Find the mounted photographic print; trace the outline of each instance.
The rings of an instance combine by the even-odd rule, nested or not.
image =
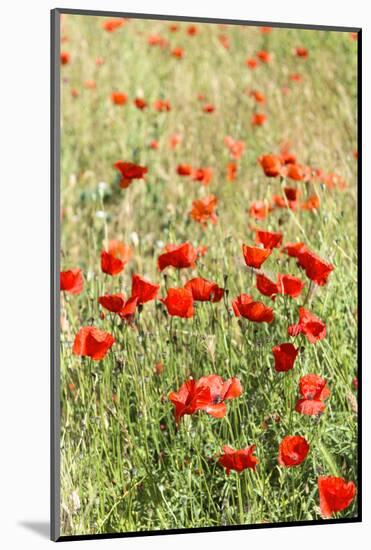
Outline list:
[[[360,417],[359,326],[358,322],[360,163],[360,29],[83,11],[62,9],[52,13],[52,539],[61,540],[361,521]]]

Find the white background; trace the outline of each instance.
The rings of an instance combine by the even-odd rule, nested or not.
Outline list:
[[[81,0],[74,2],[63,0],[60,5],[48,0],[18,1],[5,0],[1,6],[0,51],[0,129],[1,133],[0,198],[1,277],[0,296],[0,461],[0,546],[4,548],[39,548],[54,544],[48,540],[49,496],[49,164],[49,9],[56,7],[95,9],[285,22],[363,27],[364,59],[369,67],[363,71],[364,89],[370,90],[370,17],[366,0],[338,1],[261,0],[252,2],[232,0],[216,3],[211,0],[164,1],[126,0]],[[348,549],[356,545],[358,549],[366,548],[371,537],[370,476],[370,406],[368,348],[366,343],[363,369],[364,413],[364,524],[302,527],[226,533],[200,534],[68,543],[70,547],[112,547],[166,549],[175,544],[181,549],[192,545],[212,545],[214,550],[228,546],[260,548],[298,547],[302,550],[327,548]],[[367,158],[369,127],[364,132],[364,155],[363,192],[364,218],[363,239],[366,244],[363,257],[365,286],[363,300],[363,324],[367,335],[370,325],[370,265],[367,244],[370,240],[370,195],[369,162]],[[364,93],[363,118],[370,123],[369,94]]]

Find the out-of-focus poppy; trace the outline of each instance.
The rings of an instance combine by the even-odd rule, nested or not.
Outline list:
[[[132,256],[133,252],[130,246],[127,245],[116,239],[111,239],[108,243],[107,251],[114,256],[122,260],[125,264],[129,261]]]
[[[232,137],[228,135],[227,135],[224,140],[225,143],[229,150],[230,155],[232,159],[237,160],[241,157],[244,152],[245,148],[245,144],[244,141],[240,140],[236,140]]]
[[[138,298],[138,304],[143,304],[156,298],[160,287],[160,285],[152,283],[147,279],[136,274],[133,274],[132,279],[131,296]]]
[[[284,143],[283,143],[280,149],[280,158],[282,163],[285,164],[295,164],[296,162],[296,155],[290,151],[290,144],[286,142]]]
[[[143,98],[139,97],[138,97],[134,99],[134,105],[140,110],[144,110],[146,107],[147,109],[148,104]]]
[[[124,269],[125,263],[120,259],[115,256],[104,250],[101,253],[101,268],[102,272],[112,276],[118,275]]]
[[[164,366],[163,362],[159,362],[155,364],[154,369],[155,374],[160,375],[164,372]]]
[[[301,242],[296,242],[298,243],[287,243],[282,249],[282,251],[286,253],[291,257],[298,257],[301,251],[305,249],[306,248],[305,244]]]
[[[308,248],[304,248],[298,253],[297,258],[299,266],[304,269],[306,274],[309,279],[317,284],[317,285],[322,286],[326,284],[329,276],[334,269],[334,266],[328,262],[322,259]]]
[[[283,237],[282,233],[278,232],[272,232],[261,230],[256,230],[256,240],[257,244],[262,244],[264,248],[269,249],[278,248],[281,246]]]
[[[128,188],[134,179],[142,179],[148,171],[146,167],[130,162],[125,162],[120,160],[114,163],[114,167],[120,172],[121,178],[119,184],[121,188]]]
[[[278,291],[277,284],[275,283],[265,275],[263,274],[258,274],[256,278],[256,286],[260,293],[268,297],[272,297],[272,299],[276,299],[275,298],[278,293]]]
[[[275,177],[279,176],[283,174],[283,168],[280,157],[277,155],[261,155],[258,160],[264,172],[267,177]]]
[[[171,55],[176,58],[181,59],[184,57],[184,50],[180,47],[176,47],[171,50]]]
[[[100,56],[97,56],[95,60],[95,64],[98,66],[102,66],[103,65],[105,61],[103,60],[105,59]]]
[[[307,48],[303,47],[297,47],[294,49],[294,53],[297,57],[304,58],[306,58],[305,59],[309,57],[309,52]]]
[[[214,224],[217,222],[217,216],[215,212],[218,200],[213,194],[209,196],[198,200],[194,200],[192,203],[192,208],[189,214],[192,219],[200,223],[205,227],[209,221]]]
[[[346,188],[347,184],[343,177],[335,173],[328,173],[324,178],[324,182],[326,186],[330,189],[338,189],[342,190]]]
[[[62,51],[60,54],[60,61],[62,65],[67,65],[69,62],[70,64],[71,57],[70,53],[65,51]]]
[[[125,298],[123,294],[113,294],[109,295],[105,295],[98,298],[99,304],[106,309],[111,312],[118,313],[121,311],[124,306],[125,302]]]
[[[252,445],[240,450],[235,450],[230,447],[226,445],[223,448],[223,454],[221,454],[218,460],[218,464],[225,468],[227,475],[229,475],[231,470],[235,471],[240,472],[248,468],[255,470],[256,466],[260,462],[254,454],[256,445]]]
[[[279,447],[278,462],[280,466],[289,467],[297,466],[301,464],[306,458],[308,454],[310,448],[308,442],[304,437],[300,436],[286,436],[280,443]]]
[[[264,63],[267,64],[271,61],[271,54],[264,50],[260,50],[262,51],[258,51],[257,54],[256,54],[259,60]]]
[[[79,329],[79,330],[75,337],[72,352],[76,355],[89,357],[93,360],[97,361],[103,359],[109,350],[115,342],[114,337],[109,333],[92,326],[86,326]]]
[[[253,113],[252,117],[251,118],[251,124],[254,126],[262,126],[266,123],[267,119],[267,116],[263,113]]]
[[[151,46],[158,46],[162,48],[166,48],[169,44],[168,40],[165,38],[161,36],[156,34],[152,34],[147,37],[147,44]]]
[[[154,139],[149,143],[149,147],[154,150],[157,150],[159,147],[159,142],[156,140]]]
[[[332,476],[321,476],[318,480],[318,487],[321,513],[324,518],[330,518],[332,514],[343,510],[351,504],[356,494],[356,485],[351,481],[347,482],[344,478]]]
[[[286,372],[292,369],[294,365],[296,358],[300,350],[291,343],[283,343],[273,347],[272,350],[274,356],[275,364],[274,368],[278,372]]]
[[[192,177],[193,181],[197,181],[201,183],[202,185],[207,186],[209,185],[212,179],[213,172],[211,168],[207,167],[203,168],[202,167],[195,169],[192,173]]]
[[[124,18],[120,19],[117,18],[113,19],[109,19],[105,20],[102,24],[102,28],[108,32],[113,32],[119,28],[123,27],[126,22]]]
[[[195,25],[189,25],[187,28],[187,34],[191,36],[198,34],[199,30],[197,26]]]
[[[237,164],[234,162],[229,162],[227,165],[227,172],[226,176],[228,181],[233,181],[236,179],[237,171]]]
[[[273,309],[266,306],[261,302],[254,301],[250,295],[245,294],[241,294],[235,298],[232,302],[233,311],[237,317],[241,316],[253,322],[263,322],[270,323],[274,320],[274,316]]]
[[[266,218],[271,211],[272,209],[268,203],[267,205],[264,201],[258,200],[259,201],[254,201],[250,206],[248,211],[250,216],[254,217],[255,219],[262,220]]]
[[[295,181],[309,181],[311,177],[311,171],[310,167],[299,164],[295,164],[291,163],[286,165],[286,176],[291,179]]]
[[[168,147],[171,149],[175,149],[182,141],[182,135],[178,133],[173,133],[175,134],[170,135],[168,139]]]
[[[126,104],[127,103],[128,95],[124,93],[120,92],[112,92],[111,97],[112,103],[118,106],[122,106]]]
[[[305,201],[300,203],[300,208],[303,210],[311,211],[312,210],[318,210],[320,207],[320,200],[318,195],[312,195]]]
[[[60,273],[60,290],[65,291],[72,294],[79,294],[82,292],[84,283],[81,269],[76,269],[68,270]]]
[[[169,315],[184,318],[188,318],[193,317],[195,311],[194,308],[194,302],[191,290],[184,288],[168,288],[166,299],[161,299],[161,301],[166,307]]]
[[[193,169],[191,165],[187,164],[179,164],[176,170],[178,175],[183,176],[188,176],[192,175],[193,171]]]
[[[87,89],[94,90],[96,89],[96,81],[92,79],[86,79],[84,83],[84,87]]]
[[[313,344],[322,339],[326,337],[326,324],[320,319],[315,315],[307,310],[303,307],[299,307],[299,324],[288,326],[288,334],[294,337],[301,333],[305,335],[309,342]]]
[[[163,271],[166,267],[171,266],[179,269],[184,268],[194,267],[197,256],[197,250],[189,243],[188,242],[178,245],[167,245],[165,248],[165,252],[158,257],[158,267],[160,271]]]
[[[260,32],[263,34],[270,34],[272,31],[272,27],[265,26],[261,26],[263,27],[260,27]]]
[[[158,99],[160,100],[156,100],[153,104],[154,109],[159,112],[167,112],[171,110],[170,102],[168,100],[164,100]]]
[[[207,301],[214,302],[219,302],[222,298],[224,293],[224,289],[220,287],[215,283],[206,279],[199,277],[190,280],[185,284],[185,288],[191,290],[194,301],[199,301],[203,302]]]
[[[303,78],[301,74],[297,73],[294,73],[289,75],[289,80],[293,81],[294,82],[298,83],[302,82]]]
[[[309,374],[300,378],[299,387],[300,399],[296,402],[295,410],[301,414],[308,415],[317,415],[323,413],[326,407],[325,402],[324,401],[329,397],[330,393],[326,380],[318,375],[314,374]]]
[[[230,47],[230,41],[228,35],[224,34],[220,34],[218,37],[218,39],[220,43],[225,49],[229,49]]]
[[[202,106],[204,107],[202,108],[203,112],[208,113],[213,113],[215,110],[215,106],[213,104],[209,103],[206,104]]]
[[[256,103],[263,104],[265,104],[266,100],[265,96],[261,91],[255,90],[251,90],[249,93],[249,95],[255,99]]]
[[[255,69],[257,67],[258,63],[258,61],[254,58],[248,58],[247,60],[246,58],[245,65],[250,69]]]
[[[288,295],[294,298],[298,297],[301,293],[305,285],[300,279],[294,276],[285,274],[286,275],[278,274],[277,279],[277,288],[279,293],[284,295]]]
[[[261,266],[266,260],[270,255],[272,251],[271,249],[262,248],[250,246],[244,244],[242,247],[244,257],[246,265],[253,268],[260,269]]]
[[[170,24],[169,27],[170,32],[177,32],[179,29],[179,25],[175,24]]]

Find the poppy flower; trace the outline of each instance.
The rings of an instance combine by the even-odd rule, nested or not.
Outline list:
[[[167,290],[167,295],[165,299],[161,299],[161,301],[166,307],[169,315],[174,316],[185,318],[193,317],[194,313],[193,300],[192,292],[186,288],[171,288]]]
[[[120,160],[120,161],[115,162],[114,167],[120,172],[121,178],[119,184],[121,188],[127,188],[131,184],[134,179],[142,179],[149,170],[145,167],[141,166],[131,162],[125,162]]]
[[[304,248],[298,253],[297,258],[299,266],[304,269],[306,274],[309,279],[317,284],[317,285],[322,286],[326,284],[330,274],[333,270],[334,266],[328,262],[322,259],[317,255],[313,252],[306,248]]]
[[[281,246],[283,237],[282,233],[278,232],[272,232],[261,230],[256,230],[256,240],[257,244],[262,244],[265,249],[269,249],[278,248]]]
[[[176,47],[171,50],[171,55],[176,58],[181,59],[184,57],[184,51],[183,49],[179,47]]]
[[[135,273],[132,277],[131,297],[138,299],[138,304],[143,304],[156,298],[160,287],[160,285],[154,284],[147,279],[136,274]]]
[[[278,274],[277,279],[277,284],[278,292],[284,295],[288,295],[294,298],[298,297],[301,293],[305,285],[300,279],[294,276],[290,275],[286,275]]]
[[[170,136],[169,135],[168,143],[168,147],[171,149],[175,149],[182,141],[182,135],[178,133],[175,133]]]
[[[102,28],[108,32],[113,32],[119,28],[124,26],[125,22],[126,22],[125,19],[108,19],[102,23]]]
[[[138,97],[134,99],[134,105],[140,110],[144,110],[146,107],[147,109],[148,104],[143,98],[139,97]]]
[[[260,293],[264,295],[265,296],[272,297],[272,299],[275,299],[275,297],[278,293],[278,288],[276,283],[269,279],[266,275],[262,274],[258,274],[256,278],[256,286]]]
[[[219,375],[209,375],[201,378],[197,381],[193,380],[188,380],[183,384],[178,392],[170,392],[169,399],[175,407],[174,411],[176,423],[179,423],[180,418],[185,415],[191,415],[199,410],[203,410],[215,418],[222,418],[226,415],[227,409],[224,400],[239,398],[243,391],[240,381],[236,378],[231,378],[225,381]]]
[[[230,41],[228,36],[224,34],[222,34],[218,36],[218,39],[220,43],[225,49],[229,49],[230,47]]]
[[[330,189],[345,189],[347,186],[346,180],[337,174],[333,173],[328,173],[324,178],[324,182],[326,186]]]
[[[125,263],[120,259],[115,256],[104,250],[101,253],[101,268],[102,272],[112,276],[118,275],[124,269]]]
[[[259,201],[254,201],[250,206],[248,211],[249,215],[253,217],[258,220],[262,220],[266,218],[271,210],[271,207],[263,201],[257,200]]]
[[[305,415],[317,415],[323,413],[326,407],[324,401],[329,397],[330,393],[326,380],[315,374],[309,374],[302,377],[299,382],[299,391],[301,398],[296,402],[295,411]]]
[[[179,30],[179,26],[176,24],[170,24],[169,27],[170,32],[177,32]]]
[[[351,481],[347,482],[344,478],[332,476],[321,476],[318,480],[318,487],[321,513],[324,518],[330,518],[332,514],[343,510],[349,506],[353,500],[356,494],[356,485]]]
[[[96,84],[95,80],[89,79],[84,82],[84,87],[87,89],[95,90],[96,88]]]
[[[204,105],[202,109],[204,113],[209,113],[209,114],[214,112],[215,110],[215,106],[212,104],[208,103]]]
[[[270,249],[256,247],[243,244],[242,248],[245,261],[246,265],[253,268],[260,269],[261,266],[271,254],[272,250]]]
[[[111,312],[117,313],[121,311],[125,303],[125,298],[123,294],[114,294],[110,295],[105,295],[98,298],[98,301],[100,305],[106,309]]]
[[[251,118],[251,124],[254,126],[262,126],[266,123],[267,119],[267,116],[263,113],[254,113]]]
[[[130,297],[126,302],[123,307],[118,313],[121,319],[124,320],[129,321],[134,317],[138,303],[138,298],[139,297],[135,296],[134,297]]]
[[[161,36],[156,34],[153,34],[148,36],[147,40],[147,44],[151,46],[158,46],[162,48],[166,48],[167,47],[169,43],[167,39]]]
[[[272,31],[272,27],[263,26],[261,27],[260,28],[260,32],[263,34],[270,34]]]
[[[127,94],[120,92],[113,92],[111,95],[112,104],[113,102],[115,105],[122,106],[126,104],[128,98]]]
[[[191,36],[193,36],[197,34],[199,30],[197,26],[195,25],[189,25],[187,28],[187,34]]]
[[[295,210],[298,205],[298,201],[300,194],[300,190],[296,188],[290,187],[284,187],[284,194],[287,200],[288,206],[290,209]]]
[[[292,73],[294,74],[289,75],[289,80],[299,83],[302,82],[303,78],[301,74],[297,73]]]
[[[191,165],[185,164],[179,164],[177,167],[177,174],[181,176],[189,176],[192,174],[193,170]]]
[[[280,466],[291,467],[300,465],[306,458],[308,454],[309,450],[309,445],[305,438],[301,436],[287,436],[280,442],[279,449],[278,462]]]
[[[270,323],[274,320],[274,316],[272,308],[266,307],[262,302],[254,301],[250,295],[245,294],[241,294],[235,298],[232,302],[233,311],[237,317],[241,316],[253,322],[263,322]]]
[[[303,47],[297,47],[294,49],[294,53],[297,57],[304,58],[308,58],[309,54],[309,52],[307,48]]]
[[[282,249],[282,251],[286,253],[291,257],[298,257],[301,251],[305,249],[306,248],[304,244],[305,243],[300,242],[296,243],[287,243]]]
[[[228,181],[233,181],[236,179],[237,171],[237,164],[234,162],[229,162],[227,165],[227,174],[226,176]]]
[[[303,307],[299,307],[299,324],[288,326],[288,334],[294,337],[301,333],[305,335],[309,342],[313,344],[322,339],[326,337],[326,324],[320,319],[315,315],[307,310]]]
[[[69,52],[63,51],[60,54],[60,61],[62,65],[65,65],[69,63],[71,59],[71,56]]]
[[[311,211],[312,210],[318,210],[320,207],[320,200],[318,195],[312,195],[305,201],[300,203],[300,208],[303,210]]]
[[[214,225],[217,221],[217,216],[215,212],[218,200],[214,195],[209,196],[192,202],[192,208],[189,214],[192,219],[200,223],[205,227],[209,221]]]
[[[82,292],[84,283],[81,269],[75,269],[64,271],[60,273],[60,290],[68,292],[72,294],[79,294]]]
[[[256,456],[253,454],[257,445],[252,445],[240,450],[235,450],[230,447],[226,445],[223,448],[223,453],[218,460],[218,464],[225,468],[228,476],[231,470],[235,471],[240,472],[248,468],[255,470],[256,466],[259,462]]]
[[[79,96],[79,92],[76,88],[72,88],[71,91],[71,95],[73,98],[77,98]]]
[[[180,245],[167,245],[165,248],[165,252],[158,257],[158,267],[160,271],[163,271],[166,267],[171,266],[179,269],[184,268],[194,267],[197,256],[197,250],[189,243],[184,243]]]
[[[192,292],[193,300],[202,302],[206,301],[215,302],[219,302],[222,298],[224,293],[224,289],[220,287],[215,283],[201,277],[197,277],[190,280],[185,284],[185,288],[189,289]]]
[[[160,375],[164,372],[164,364],[161,362],[159,362],[155,364],[154,369],[155,374]]]
[[[309,181],[311,177],[311,169],[307,166],[296,164],[291,163],[286,165],[286,176],[291,179],[295,181]]]
[[[169,112],[171,109],[171,107],[169,102],[170,101],[158,99],[160,100],[156,100],[153,105],[154,109],[159,112]]]
[[[132,251],[131,247],[125,244],[118,240],[112,239],[108,243],[107,251],[114,256],[122,260],[125,264],[129,261],[132,256]]]
[[[201,183],[202,185],[207,186],[209,185],[212,179],[213,172],[211,168],[205,167],[207,168],[199,168],[193,171],[192,173],[192,177],[193,181],[197,181]]]
[[[258,54],[256,54],[260,61],[267,64],[268,63],[271,61],[271,56],[267,51],[263,50],[260,51],[256,53]]]
[[[114,337],[109,333],[101,330],[92,326],[86,326],[81,328],[80,328],[75,337],[72,352],[76,355],[83,356],[87,356],[96,361],[104,358],[111,347],[115,342]]]
[[[224,138],[224,141],[229,150],[230,155],[232,159],[237,160],[241,157],[245,149],[245,145],[244,141],[239,140],[235,140],[235,139],[228,135]]]
[[[159,148],[159,144],[157,140],[153,139],[149,144],[149,147],[154,150],[157,150]]]
[[[276,177],[282,175],[283,169],[280,157],[276,155],[262,155],[258,160],[264,172],[267,177]]]
[[[273,356],[274,354],[275,365],[274,367],[277,372],[286,372],[292,369],[294,365],[296,358],[300,350],[291,343],[283,343],[272,348]]]
[[[245,65],[250,69],[255,69],[257,67],[258,63],[258,61],[254,58],[248,58],[247,60],[246,58]]]
[[[251,90],[249,93],[249,95],[255,99],[256,103],[263,104],[265,104],[266,101],[265,96],[263,93],[257,90]]]
[[[288,143],[284,143],[281,147],[280,151],[280,155],[281,161],[284,164],[295,164],[296,162],[296,155],[290,151],[290,147]]]
[[[95,64],[98,66],[102,66],[103,65],[105,61],[104,60],[101,56],[97,56],[95,60]]]

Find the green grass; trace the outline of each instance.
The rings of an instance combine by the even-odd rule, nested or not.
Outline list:
[[[200,25],[197,37],[187,36],[184,23],[178,33],[171,34],[165,21],[132,21],[112,34],[101,29],[101,18],[69,16],[63,22],[62,36],[69,38],[61,47],[71,53],[71,64],[62,67],[61,232],[61,269],[82,267],[86,286],[80,296],[62,296],[61,371],[61,516],[63,535],[283,522],[320,519],[317,483],[318,475],[339,475],[357,483],[357,416],[354,410],[352,380],[356,375],[357,301],[356,162],[352,155],[356,145],[356,43],[345,33],[276,29],[266,36],[256,28],[231,26],[223,30],[214,25]],[[327,285],[317,290],[308,307],[327,323],[328,336],[314,346],[299,338],[301,352],[292,372],[275,373],[271,346],[288,340],[287,326],[297,320],[297,307],[304,301],[278,298],[274,304],[275,320],[271,325],[259,325],[230,316],[224,304],[197,303],[194,319],[170,318],[160,302],[146,304],[132,327],[109,314],[101,320],[97,297],[105,293],[123,291],[129,296],[132,273],[139,273],[162,285],[160,295],[165,296],[165,287],[180,286],[194,276],[206,277],[227,288],[227,303],[243,291],[271,306],[269,298],[260,297],[253,278],[244,265],[240,245],[253,242],[252,222],[246,211],[252,201],[280,193],[281,182],[266,178],[256,161],[261,154],[278,151],[281,142],[289,140],[300,162],[341,174],[349,184],[345,191],[329,190],[321,184],[315,187],[322,201],[319,212],[275,210],[260,225],[265,229],[284,232],[284,242],[302,240],[336,267]],[[219,421],[202,412],[183,418],[177,430],[168,396],[191,375],[196,378],[212,373],[240,379],[244,389],[242,397],[229,402],[227,416]],[[327,379],[331,392],[324,415],[317,419],[294,412],[299,377],[314,371]],[[97,362],[72,355],[72,342],[79,327],[91,323],[113,334],[117,342],[103,361]],[[208,247],[208,253],[198,261],[195,270],[157,272],[156,261],[165,243],[187,241]],[[134,256],[120,276],[112,278],[101,273],[99,259],[105,238],[117,238],[134,247]],[[254,443],[259,464],[255,470],[227,476],[216,459],[225,443],[237,449]],[[277,465],[278,444],[285,435],[302,434],[311,443],[308,458],[298,468],[282,468]],[[214,193],[218,198],[218,223],[205,229],[188,217],[192,200]],[[119,189],[113,163],[119,159],[138,162],[148,167],[147,181],[136,181],[126,190]],[[225,172],[229,157],[223,138],[228,134],[247,143],[235,183],[226,182]],[[204,188],[175,174],[179,162],[213,167],[214,175],[210,187]],[[268,122],[263,128],[252,128],[250,118],[255,106],[245,89],[258,89],[266,93]],[[293,260],[275,251],[263,266],[270,273],[289,273],[303,277]],[[173,46],[184,46],[185,58],[179,61],[169,55],[169,50],[146,45],[146,36],[157,33],[167,37]],[[131,101],[141,93],[149,102],[166,97],[173,107],[169,113],[136,110]],[[246,58],[265,48],[274,55],[271,64],[250,71],[243,65]],[[123,107],[114,107],[109,98],[114,89],[126,92],[131,100]],[[196,95],[201,92],[217,107],[214,114],[204,114]],[[303,84],[290,83],[290,94],[284,95],[281,88],[288,84],[288,74],[302,73]],[[174,150],[167,148],[168,136],[176,132],[183,134],[183,142]],[[307,46],[311,55],[305,61],[291,55],[295,46]],[[230,35],[231,50],[223,49],[217,38],[222,33]],[[356,502],[335,517],[357,517]],[[311,184],[299,183],[304,198],[312,193]],[[147,146],[151,139],[158,139],[161,147],[155,152]],[[156,376],[153,365],[162,360],[165,372]],[[96,90],[83,88],[86,79],[96,80]],[[95,66],[96,56],[104,57],[104,65]],[[77,98],[71,97],[71,87],[80,91]]]

